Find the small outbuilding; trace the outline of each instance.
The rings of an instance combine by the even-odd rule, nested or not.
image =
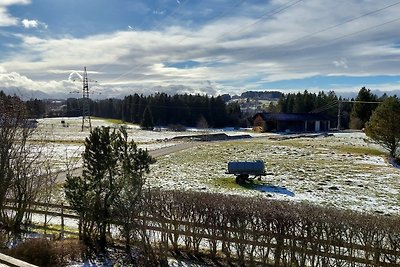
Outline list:
[[[287,132],[285,133],[294,132],[325,132],[330,130],[330,118],[322,114],[308,113],[265,113],[258,113],[253,116],[253,130],[260,132]]]

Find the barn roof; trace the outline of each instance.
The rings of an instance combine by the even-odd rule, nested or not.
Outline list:
[[[324,121],[331,120],[326,116],[321,114],[309,113],[269,113],[263,112],[265,113],[258,113],[252,118],[254,118],[259,115],[266,121]]]

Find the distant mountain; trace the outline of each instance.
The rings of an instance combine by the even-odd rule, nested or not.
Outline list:
[[[382,91],[378,89],[376,90],[372,90],[372,93],[377,95],[379,97],[386,93],[388,96],[392,96],[397,95],[397,97],[400,97],[400,90],[383,91]]]
[[[21,88],[11,87],[0,87],[0,91],[3,91],[5,94],[10,95],[15,95],[22,99],[22,100],[39,99],[46,99],[53,98],[53,96],[50,96],[50,95],[39,90],[29,90]]]
[[[396,96],[400,97],[400,90],[383,91],[378,89],[374,90],[371,90],[371,92],[379,97],[380,97],[385,94],[389,95],[387,96],[392,96],[396,95]],[[343,98],[349,99],[356,98],[358,94],[358,92],[352,92],[348,91],[350,92],[338,92],[337,95],[342,97]]]

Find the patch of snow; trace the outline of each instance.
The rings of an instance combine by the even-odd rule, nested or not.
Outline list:
[[[207,192],[216,192],[239,195],[249,195],[334,206],[349,209],[372,212],[380,212],[399,215],[400,169],[395,168],[384,157],[344,152],[339,148],[373,148],[385,151],[360,132],[339,132],[326,137],[300,138],[279,141],[271,138],[281,135],[275,134],[250,132],[246,129],[219,129],[212,132],[221,132],[228,131],[228,135],[248,134],[255,138],[243,140],[205,143],[189,149],[160,157],[151,167],[151,172],[148,178],[148,186],[170,189],[191,190]],[[47,154],[54,152],[55,156],[51,159],[55,170],[63,170],[67,161],[74,157],[81,163],[80,155],[84,150],[84,140],[89,134],[89,130],[81,131],[82,118],[47,118],[39,120],[39,133],[52,141]],[[258,158],[265,161],[268,174],[262,181],[265,185],[257,190],[251,190],[235,186],[222,186],[217,183],[222,179],[234,181],[234,176],[225,174],[228,161],[241,160],[257,160]],[[184,132],[174,132],[163,129],[159,131],[143,131],[136,125],[126,124],[129,138],[137,143],[140,148],[152,150],[175,145],[181,142],[170,141],[172,137],[197,134],[194,129]],[[92,122],[92,127],[101,126],[120,127],[107,121],[95,118]],[[63,127],[62,120],[70,127]],[[279,188],[283,190],[273,190]]]

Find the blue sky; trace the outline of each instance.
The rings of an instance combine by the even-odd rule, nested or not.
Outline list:
[[[333,90],[339,93],[356,92],[362,87],[388,92],[398,90],[400,82],[400,37],[398,30],[400,23],[400,1],[348,0],[329,1],[311,0],[163,0],[0,0],[0,89],[15,90],[27,95],[39,90],[51,96],[67,96],[81,86],[72,79],[81,76],[83,66],[87,67],[91,79],[99,81],[91,87],[105,96],[118,97],[136,92],[148,94],[156,92],[177,93],[238,94],[248,90],[279,90],[285,92]]]

